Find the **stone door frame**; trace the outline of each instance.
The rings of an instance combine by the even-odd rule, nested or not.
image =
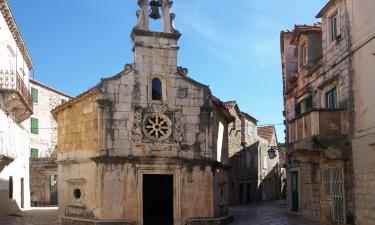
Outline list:
[[[143,174],[158,175],[173,175],[173,217],[174,225],[178,225],[182,224],[181,217],[181,208],[180,199],[181,187],[180,183],[181,173],[181,168],[177,166],[173,166],[151,165],[141,165],[137,166],[138,198],[138,220],[136,224],[143,225]]]

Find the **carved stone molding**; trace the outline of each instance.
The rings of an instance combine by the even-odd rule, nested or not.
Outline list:
[[[72,185],[82,185],[86,183],[87,181],[87,180],[83,178],[80,178],[76,179],[70,179],[66,180],[66,182]]]
[[[176,142],[181,142],[183,139],[184,130],[183,129],[182,116],[181,111],[177,111],[176,113],[175,111],[175,115],[174,119],[175,119],[174,123],[175,127],[174,138]]]
[[[177,93],[177,98],[187,98],[188,96],[188,88],[178,88]]]
[[[142,130],[141,126],[142,120],[142,110],[141,112],[140,110],[135,112],[134,117],[133,127],[131,133],[132,131],[132,139],[134,143],[141,143],[142,137]]]

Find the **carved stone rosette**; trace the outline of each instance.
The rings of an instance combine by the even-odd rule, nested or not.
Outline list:
[[[135,112],[132,131],[132,139],[135,144],[147,143],[152,145],[151,148],[157,147],[159,149],[163,144],[162,149],[167,149],[168,146],[172,144],[183,141],[183,136],[184,132],[182,120],[182,114],[180,110],[174,110],[170,109],[165,105],[154,104],[144,108],[138,108]]]
[[[161,113],[152,113],[145,116],[145,117],[143,121],[143,131],[145,136],[154,141],[163,141],[170,137],[172,133],[172,122],[169,118],[169,117]]]

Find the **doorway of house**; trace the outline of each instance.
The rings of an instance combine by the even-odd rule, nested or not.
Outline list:
[[[54,174],[50,176],[50,205],[58,205],[58,199],[57,178],[58,178],[56,174]]]
[[[21,196],[21,208],[24,208],[24,178],[21,178],[20,182],[21,186],[21,194],[20,192]]]
[[[163,175],[147,174],[143,174],[143,217],[144,225],[173,225],[173,175]]]
[[[244,192],[244,184],[242,183],[240,183],[239,188],[239,204],[243,204],[244,202],[244,196],[243,198]]]
[[[248,204],[251,200],[251,183],[247,183],[246,187],[247,185],[246,190],[247,190],[246,201]]]
[[[292,172],[292,184],[291,182],[292,188],[292,211],[297,212],[299,211],[299,195],[298,188],[299,190],[298,183],[298,172]]]

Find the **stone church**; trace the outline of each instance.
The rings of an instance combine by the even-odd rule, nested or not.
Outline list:
[[[170,13],[173,1],[167,0],[150,1],[138,0],[137,23],[130,34],[134,44],[134,63],[125,65],[124,70],[113,77],[102,79],[98,85],[51,111],[58,124],[58,154],[59,216],[61,224],[119,224],[159,225],[208,224],[223,224],[232,218],[228,215],[228,125],[233,119],[221,101],[213,95],[208,87],[188,77],[188,70],[177,66],[178,41],[181,35],[172,24],[176,14]],[[154,32],[149,29],[149,17],[155,19],[161,18],[163,32]]]

